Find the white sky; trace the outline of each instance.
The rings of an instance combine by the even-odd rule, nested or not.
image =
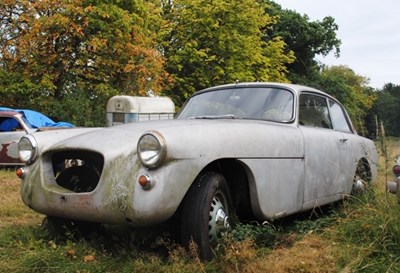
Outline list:
[[[374,0],[272,0],[286,9],[294,10],[301,14],[307,14],[311,21],[320,20],[327,16],[332,16],[339,27],[337,32],[337,37],[342,41],[340,57],[337,59],[331,54],[326,57],[317,57],[318,60],[327,65],[345,65],[352,69],[356,74],[364,76],[370,79],[370,86],[377,88],[382,88],[385,83],[392,83],[400,86],[400,0],[382,0],[378,1]]]

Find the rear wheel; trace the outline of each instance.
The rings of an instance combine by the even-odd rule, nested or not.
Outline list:
[[[217,245],[218,241],[231,227],[231,217],[233,209],[228,187],[224,177],[220,174],[212,172],[208,172],[196,179],[189,190],[183,203],[181,226],[181,235],[183,244],[187,246],[193,240],[197,245],[201,258],[205,260],[211,260],[213,256],[213,252],[212,247]]]
[[[365,193],[371,181],[371,176],[369,168],[367,163],[361,160],[358,164],[357,167],[353,180],[352,195],[362,194]]]

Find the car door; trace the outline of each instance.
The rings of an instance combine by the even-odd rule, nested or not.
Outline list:
[[[0,165],[7,165],[22,164],[19,158],[18,149],[18,142],[21,137],[27,134],[20,122],[16,119],[9,117],[5,118],[0,118]]]
[[[340,182],[347,193],[351,190],[352,185],[356,167],[358,162],[357,161],[357,157],[358,153],[354,152],[353,149],[355,146],[358,150],[361,146],[361,144],[357,144],[357,135],[353,131],[352,126],[347,114],[342,105],[335,101],[330,98],[329,103],[330,116],[332,121],[332,125],[337,134],[340,134],[339,157],[338,161],[340,169],[341,177],[340,175],[341,181]]]
[[[343,180],[341,173],[340,159],[342,155],[346,153],[346,144],[343,140],[343,133],[339,131],[334,131],[329,112],[328,99],[320,94],[306,93],[300,94],[299,113],[299,126],[303,134],[304,140],[304,182],[303,205],[304,209],[327,203],[339,198],[338,194],[344,191]]]

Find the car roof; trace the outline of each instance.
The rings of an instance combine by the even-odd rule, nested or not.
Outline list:
[[[1,109],[0,114],[0,116],[5,117],[13,117],[18,115],[22,115],[21,113],[14,111],[2,111]]]
[[[303,91],[307,91],[321,94],[322,95],[329,97],[337,101],[336,99],[329,94],[315,88],[310,87],[302,85],[288,83],[268,82],[241,82],[237,83],[221,85],[204,89],[197,92],[195,94],[216,90],[229,88],[233,88],[256,87],[275,87],[289,89],[298,95],[299,93]]]

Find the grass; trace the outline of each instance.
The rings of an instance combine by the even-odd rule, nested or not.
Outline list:
[[[68,232],[63,236],[57,236],[48,229],[41,226],[44,217],[27,208],[20,199],[19,190],[20,182],[12,171],[0,169],[0,272],[74,272],[78,273],[111,272],[307,272],[400,272],[400,207],[394,195],[386,193],[384,186],[387,178],[391,178],[390,169],[400,151],[400,139],[387,139],[377,145],[385,148],[380,159],[378,182],[366,195],[351,198],[333,205],[271,223],[251,223],[238,226],[225,240],[218,249],[216,259],[209,263],[203,263],[197,258],[195,245],[188,252],[176,244],[168,234],[147,229],[132,231],[117,227],[101,226],[92,233],[80,236]]]

